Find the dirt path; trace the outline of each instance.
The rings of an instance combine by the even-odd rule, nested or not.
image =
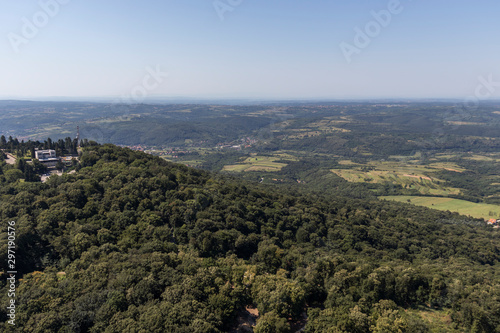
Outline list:
[[[457,172],[462,173],[463,171],[458,170],[449,168],[444,168],[445,170]]]

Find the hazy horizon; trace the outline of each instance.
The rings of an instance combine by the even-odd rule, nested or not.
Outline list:
[[[463,98],[410,98],[400,97],[358,98],[281,98],[226,98],[206,98],[174,96],[156,97],[147,98],[139,102],[134,102],[120,101],[119,96],[83,96],[79,97],[65,96],[49,96],[45,97],[30,97],[8,98],[0,97],[0,102],[7,102],[11,101],[15,102],[54,103],[64,102],[85,103],[122,104],[209,104],[213,103],[220,104],[241,104],[292,103],[302,104],[313,103],[357,103],[355,102],[364,103],[467,103]],[[500,102],[500,98],[492,98],[479,101],[482,103],[493,103]]]
[[[152,99],[253,100],[458,99],[474,97],[480,99],[500,99],[500,73],[495,55],[500,54],[500,46],[494,42],[500,24],[495,15],[500,4],[489,0],[476,2],[444,0],[438,3],[406,0],[381,0],[359,3],[326,1],[314,3],[307,2],[225,0],[180,2],[150,1],[142,4],[132,1],[96,1],[43,0],[31,3],[9,2],[4,4],[0,25],[1,45],[0,61],[5,64],[0,71],[4,79],[0,85],[0,99],[117,99],[124,103],[145,102]]]

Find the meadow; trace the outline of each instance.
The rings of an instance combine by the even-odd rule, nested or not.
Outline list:
[[[400,185],[406,189],[413,189],[423,194],[444,195],[455,194],[460,194],[460,189],[444,185],[444,181],[434,176],[433,173],[442,170],[446,170],[458,172],[462,172],[465,170],[453,163],[448,163],[444,162],[427,165],[420,165],[409,162],[383,161],[374,161],[364,164],[358,164],[348,160],[343,160],[338,163],[344,167],[350,167],[343,169],[332,169],[331,171],[350,182],[369,183],[383,183],[388,182],[394,185]]]
[[[422,206],[434,209],[445,211],[457,212],[464,215],[468,215],[477,218],[489,219],[494,218],[500,218],[500,206],[496,205],[481,203],[475,203],[458,199],[441,197],[397,196],[382,196],[378,198],[381,199],[402,202],[407,202],[418,206]]]
[[[288,164],[277,162],[275,162],[281,158],[277,156],[252,156],[247,158],[243,161],[237,164],[229,165],[224,166],[223,171],[240,172],[261,171],[268,172],[279,171]]]

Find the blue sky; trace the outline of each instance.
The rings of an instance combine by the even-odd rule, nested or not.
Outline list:
[[[400,0],[397,13],[390,14],[390,23],[381,26],[370,13],[389,9],[395,0],[338,1],[328,0],[175,0],[134,1],[128,0],[68,0],[14,1],[0,0],[2,10],[0,14],[0,98],[87,97],[153,98],[158,96],[208,98],[296,99],[389,98],[464,98],[475,94],[481,76],[500,83],[500,22],[497,17],[500,10],[500,2],[493,0],[466,1],[462,0]],[[370,23],[373,28],[369,45],[355,44],[356,26],[363,32]],[[348,62],[341,48],[343,42],[357,48]],[[490,95],[495,98],[500,98],[500,84],[497,85]],[[26,33],[26,24],[33,24],[38,31]],[[213,3],[230,10],[218,13]],[[162,72],[156,81],[150,71]],[[51,4],[52,13],[42,4]]]

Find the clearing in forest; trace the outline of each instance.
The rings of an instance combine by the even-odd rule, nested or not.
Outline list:
[[[490,219],[493,218],[500,218],[500,206],[491,204],[481,203],[475,203],[463,200],[450,198],[438,197],[401,196],[381,196],[379,199],[391,200],[401,202],[407,202],[419,206],[423,206],[439,210],[455,212],[465,215],[469,215],[476,218]]]

